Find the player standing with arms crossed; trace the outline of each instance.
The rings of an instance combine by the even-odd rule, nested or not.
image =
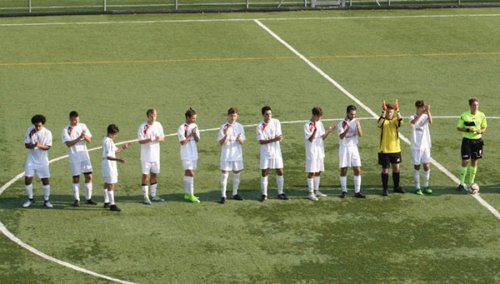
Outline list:
[[[185,189],[184,199],[193,203],[200,203],[200,201],[194,194],[194,178],[197,165],[198,156],[197,145],[200,139],[200,134],[196,123],[197,115],[195,109],[189,108],[185,113],[185,123],[180,125],[177,131],[178,138],[180,142],[180,154],[184,170],[184,191]]]
[[[271,169],[276,169],[277,178],[278,193],[277,198],[283,200],[289,200],[283,190],[284,184],[284,168],[282,155],[280,145],[280,143],[284,138],[282,134],[280,120],[272,118],[272,109],[268,106],[264,106],[261,111],[264,118],[256,127],[257,139],[260,145],[260,157],[261,181],[261,188],[262,192],[261,199],[262,203],[266,200],[268,195],[267,191],[268,187],[268,176]]]
[[[415,193],[418,195],[427,194],[432,194],[432,190],[429,186],[430,174],[431,150],[431,141],[429,125],[432,124],[432,117],[430,105],[426,105],[423,100],[417,100],[415,103],[416,113],[410,117],[410,121],[412,129],[411,141],[412,159],[412,163],[414,166],[413,175],[416,189]],[[423,175],[424,177],[423,192],[420,185],[420,165],[423,164]]]
[[[341,189],[342,191],[340,197],[344,199],[347,195],[347,171],[349,167],[352,167],[354,174],[354,190],[355,192],[354,197],[359,198],[367,198],[360,190],[361,184],[361,159],[357,145],[358,143],[358,137],[362,137],[363,133],[360,122],[356,117],[357,109],[355,105],[349,105],[346,110],[346,117],[337,126],[339,138],[339,156],[340,178]]]
[[[308,184],[308,198],[313,201],[318,201],[318,197],[326,197],[326,194],[321,193],[319,190],[321,172],[324,171],[324,159],[325,155],[324,148],[324,141],[333,130],[334,132],[335,126],[330,126],[326,131],[321,120],[323,113],[322,109],[319,107],[314,107],[312,110],[312,116],[310,120],[305,123],[304,127],[306,158],[307,186]]]
[[[50,175],[48,155],[48,151],[52,145],[52,135],[51,131],[44,127],[46,120],[45,116],[38,114],[32,117],[31,122],[34,126],[27,129],[24,139],[25,147],[29,151],[25,165],[25,189],[28,196],[28,200],[21,207],[28,208],[35,202],[33,196],[33,186],[32,181],[35,174],[41,179],[43,185],[44,201],[44,206],[48,208],[53,208],[53,205],[49,202],[50,194],[50,185],[49,181]]]
[[[484,143],[481,135],[485,133],[487,126],[486,117],[484,113],[479,110],[479,100],[476,98],[471,98],[469,101],[470,110],[462,113],[457,123],[457,129],[459,132],[463,132],[463,137],[461,147],[461,152],[462,160],[460,174],[460,184],[457,189],[460,191],[466,191],[467,187],[465,184],[465,178],[468,170],[469,160],[471,160],[469,178],[469,184],[474,183],[476,172],[477,174],[478,160],[482,158],[483,147]]]
[[[158,184],[157,177],[160,171],[160,142],[164,142],[164,134],[162,126],[160,122],[156,121],[157,117],[157,111],[154,109],[148,109],[146,114],[149,119],[141,124],[138,130],[138,141],[141,146],[141,158],[142,178],[142,182],[141,184],[144,195],[144,199],[143,203],[147,205],[151,205],[151,201],[156,202],[162,202],[165,200],[157,196],[157,188]],[[149,189],[148,186],[148,178],[149,180]]]
[[[228,111],[228,122],[221,125],[218,134],[218,141],[221,146],[221,156],[220,161],[221,177],[220,181],[221,187],[221,198],[220,203],[223,204],[228,200],[226,195],[229,172],[233,171],[233,187],[232,198],[236,200],[244,200],[238,193],[240,181],[240,173],[243,169],[243,154],[242,145],[246,139],[243,126],[236,121],[238,117],[238,109],[235,107],[231,107]]]

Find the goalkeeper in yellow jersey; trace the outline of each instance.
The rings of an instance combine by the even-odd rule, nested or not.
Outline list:
[[[382,171],[381,176],[383,188],[383,196],[388,196],[389,194],[388,186],[389,174],[389,169],[392,164],[392,175],[394,187],[394,192],[401,193],[406,193],[399,185],[400,177],[401,150],[398,130],[403,121],[398,105],[397,99],[393,105],[385,103],[385,100],[382,105],[383,111],[377,122],[377,125],[381,132],[380,137],[380,142],[378,156],[378,162],[382,167]]]

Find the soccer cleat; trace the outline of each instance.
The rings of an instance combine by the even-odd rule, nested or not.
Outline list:
[[[466,185],[461,184],[457,187],[457,191],[463,192],[467,192],[467,190]]]
[[[261,195],[260,201],[263,202],[267,200],[267,195]]]
[[[396,187],[395,189],[394,187],[394,192],[399,193],[405,193],[405,190],[404,189],[400,187]]]
[[[150,201],[149,197],[145,197],[143,201],[143,204],[147,205],[151,205],[151,201]]]
[[[389,190],[387,189],[383,189],[382,196],[389,196]]]
[[[362,194],[364,193],[358,192],[354,194],[354,197],[357,198],[366,198],[366,195]]]
[[[110,203],[108,202],[106,203],[104,203],[103,208],[106,208],[104,209],[110,208]]]
[[[47,208],[53,208],[53,205],[49,202],[51,201],[48,200],[44,201],[44,206]]]
[[[86,203],[90,205],[96,205],[98,204],[91,199],[87,199],[89,200],[86,200]]]
[[[418,195],[423,195],[423,193],[421,189],[419,187],[417,190],[416,188],[415,194]]]
[[[34,203],[35,203],[34,199],[29,199],[24,203],[23,203],[22,207],[24,208],[28,208],[29,207]]]
[[[277,197],[278,199],[283,200],[287,200],[289,199],[285,193],[280,193],[282,194],[278,194]]]
[[[226,200],[226,197],[221,197],[220,202],[220,204],[225,204]]]
[[[314,193],[310,193],[308,196],[308,199],[312,201],[317,201],[319,200]]]
[[[423,192],[426,194],[432,194],[432,189],[429,187],[424,187]]]
[[[122,210],[115,205],[110,205],[110,211],[114,211],[119,212]]]
[[[78,200],[74,200],[73,204],[71,205],[74,207],[79,207],[80,205],[80,201]]]
[[[236,194],[237,195],[233,195],[232,198],[232,199],[241,201],[244,200],[240,195]]]
[[[158,196],[151,196],[150,199],[150,201],[155,202],[163,202],[166,200]]]
[[[327,197],[327,195],[323,193],[318,190],[319,191],[315,191],[314,194],[318,197]]]
[[[193,203],[200,203],[200,200],[194,195],[189,194],[185,194],[184,197],[185,200],[188,201],[189,201]]]
[[[347,192],[346,191],[342,191],[340,195],[340,198],[346,198],[347,196]]]

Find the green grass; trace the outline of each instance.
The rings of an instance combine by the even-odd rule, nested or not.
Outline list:
[[[19,208],[26,196],[20,180],[0,196],[0,221],[21,240],[54,257],[109,276],[140,283],[201,282],[398,283],[405,282],[492,283],[500,281],[499,221],[472,197],[455,192],[456,184],[434,167],[431,176],[434,195],[421,197],[409,194],[381,198],[379,169],[376,159],[378,135],[374,120],[362,120],[365,133],[359,145],[363,161],[363,188],[368,200],[338,199],[337,139],[333,136],[327,140],[326,172],[322,175],[322,190],[331,196],[314,204],[306,199],[302,124],[284,124],[285,189],[293,199],[284,203],[273,199],[260,204],[258,149],[253,128],[246,128],[248,140],[244,146],[245,164],[241,187],[246,201],[219,205],[219,148],[215,132],[203,132],[195,188],[203,203],[195,205],[182,202],[182,174],[177,137],[170,137],[162,146],[159,192],[168,202],[147,207],[141,204],[139,144],[120,154],[129,160],[119,167],[120,176],[116,199],[123,212],[118,214],[87,206],[71,208],[70,174],[67,159],[51,164],[54,210],[45,210],[40,203],[30,210]],[[326,118],[341,118],[350,100],[251,21],[127,24],[0,27],[0,37],[5,39],[0,50],[0,126],[0,186],[22,171],[26,154],[22,137],[33,113],[44,113],[54,137],[51,159],[67,153],[59,139],[69,111],[76,109],[95,136],[91,147],[99,146],[108,123],[119,124],[121,131],[116,141],[135,139],[138,125],[145,120],[145,110],[152,106],[159,110],[158,118],[167,133],[173,133],[183,121],[183,113],[190,105],[198,111],[199,129],[215,128],[225,121],[226,108],[235,104],[240,110],[240,123],[253,124],[260,120],[260,109],[265,103],[273,106],[275,116],[283,121],[308,120],[312,106],[322,105]],[[431,103],[434,116],[456,116],[467,109],[467,98],[477,96],[487,117],[499,116],[496,102],[500,69],[500,17],[324,19],[318,17],[357,17],[445,14],[499,14],[499,9],[475,10],[382,11],[252,14],[59,17],[0,19],[0,24],[27,22],[62,22],[248,18],[291,18],[286,21],[261,21],[376,112],[382,100],[399,99],[403,115],[412,114],[414,100],[422,98]],[[105,282],[41,259],[0,236],[0,275],[3,283],[35,282],[78,283]],[[498,210],[500,202],[496,163],[500,158],[498,121],[490,118],[484,156],[477,175],[482,197]],[[436,119],[432,127],[433,157],[456,175],[458,171],[460,135],[455,129],[456,119]],[[408,145],[403,145],[402,183],[410,192],[413,186]],[[95,196],[102,202],[100,156],[99,150],[90,153],[95,171]],[[42,187],[36,181],[34,189],[39,201]],[[275,195],[274,174],[270,180],[270,195]],[[400,130],[409,138],[409,123]],[[292,20],[296,17],[312,17],[318,20]],[[360,108],[359,117],[370,116]]]

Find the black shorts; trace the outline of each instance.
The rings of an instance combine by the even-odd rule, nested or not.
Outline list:
[[[378,163],[384,168],[389,168],[391,164],[398,164],[402,162],[401,154],[400,152],[398,153],[378,153]]]
[[[483,148],[484,143],[482,139],[473,139],[463,138],[461,148],[461,156],[462,160],[467,160],[472,159],[476,160],[482,158]]]

